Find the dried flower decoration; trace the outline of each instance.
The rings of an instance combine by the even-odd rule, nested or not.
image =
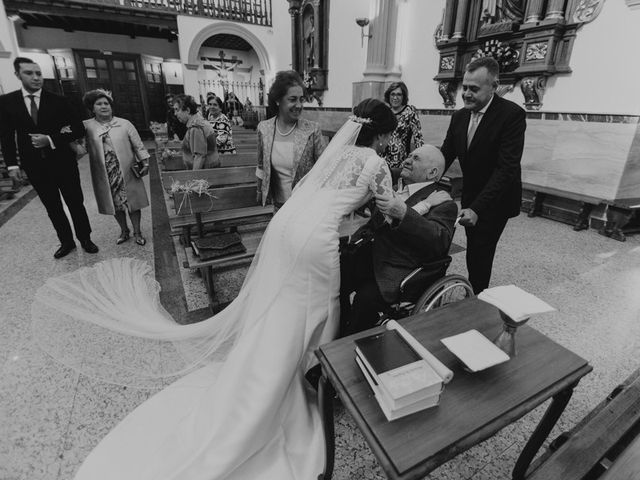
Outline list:
[[[112,93],[110,90],[100,89],[96,89],[96,91],[103,95],[107,97],[112,101],[113,101],[113,98]]]
[[[372,119],[363,117],[359,117],[354,115],[352,115],[348,117],[348,119],[354,122],[359,123],[364,125],[372,123]]]

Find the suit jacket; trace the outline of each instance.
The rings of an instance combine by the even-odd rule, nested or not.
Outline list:
[[[520,164],[524,145],[526,118],[524,110],[516,104],[502,98],[495,94],[476,131],[471,143],[467,149],[467,134],[471,113],[468,109],[457,110],[453,115],[441,150],[445,157],[447,169],[457,157],[463,173],[462,208],[471,208],[481,219],[485,217],[513,217],[519,215],[522,193]]]
[[[417,191],[406,200],[408,208],[404,217],[396,226],[381,222],[381,213],[375,212],[369,224],[362,228],[373,228],[372,262],[375,279],[384,300],[390,303],[397,300],[401,281],[412,271],[423,264],[444,258],[447,254],[452,240],[458,208],[454,201],[447,201],[430,209],[426,214],[421,216],[411,207],[425,199],[438,188],[436,184],[431,184]]]
[[[68,144],[84,135],[85,131],[82,121],[76,114],[69,102],[63,97],[44,90],[41,91],[40,104],[38,110],[38,122],[36,126],[26,106],[20,89],[0,97],[0,143],[6,164],[10,166],[18,164],[18,153],[22,166],[28,174],[42,166],[42,162],[46,161],[50,165],[63,166],[72,162],[76,162],[76,154]],[[47,135],[52,139],[55,149],[48,147],[41,149],[35,149],[32,145],[29,133],[39,133]]]
[[[293,133],[294,137],[293,157],[294,159],[292,188],[296,185],[300,179],[309,172],[323,151],[326,146],[318,123],[300,118],[297,127]],[[258,162],[256,175],[262,182],[262,202],[264,206],[270,194],[271,164],[271,155],[275,134],[275,128],[276,116],[259,123],[257,128],[258,138]]]

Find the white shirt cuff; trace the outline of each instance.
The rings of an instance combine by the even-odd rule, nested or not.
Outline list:
[[[9,171],[16,170],[20,168],[19,166],[15,165],[10,165],[12,166],[8,166],[7,169]]]
[[[47,138],[49,142],[50,146],[52,150],[55,150],[56,148],[50,136],[47,135]]]

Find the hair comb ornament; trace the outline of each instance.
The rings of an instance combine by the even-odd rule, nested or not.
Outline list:
[[[348,119],[354,122],[359,123],[364,125],[372,123],[372,119],[363,117],[359,117],[354,115],[352,115],[348,117]]]
[[[113,99],[112,92],[108,90],[102,89],[96,89],[96,91],[103,95],[107,96],[109,99],[113,101]]]

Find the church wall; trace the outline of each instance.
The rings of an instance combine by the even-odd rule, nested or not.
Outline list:
[[[640,10],[632,10],[622,1],[607,1],[598,17],[590,23],[583,25],[578,31],[570,61],[573,72],[567,75],[559,75],[549,80],[542,110],[559,112],[602,113],[628,115],[640,115],[640,97],[637,93],[638,78],[640,78],[640,58],[637,49],[640,44]]]
[[[27,30],[20,28],[16,30],[20,48],[35,49],[69,48],[143,54],[166,58],[175,58],[179,56],[178,45],[176,41],[170,42],[166,40],[143,37],[130,38],[129,36],[78,31],[66,32],[60,29],[55,29],[30,26]]]
[[[361,39],[361,29],[356,23],[354,19],[364,17],[370,18],[370,0],[351,0],[339,2],[335,1],[330,3],[328,50],[328,90],[324,93],[323,103],[324,107],[352,107],[352,83],[361,80],[366,63],[368,39],[364,37],[364,44]],[[368,26],[364,28],[366,36]]]

